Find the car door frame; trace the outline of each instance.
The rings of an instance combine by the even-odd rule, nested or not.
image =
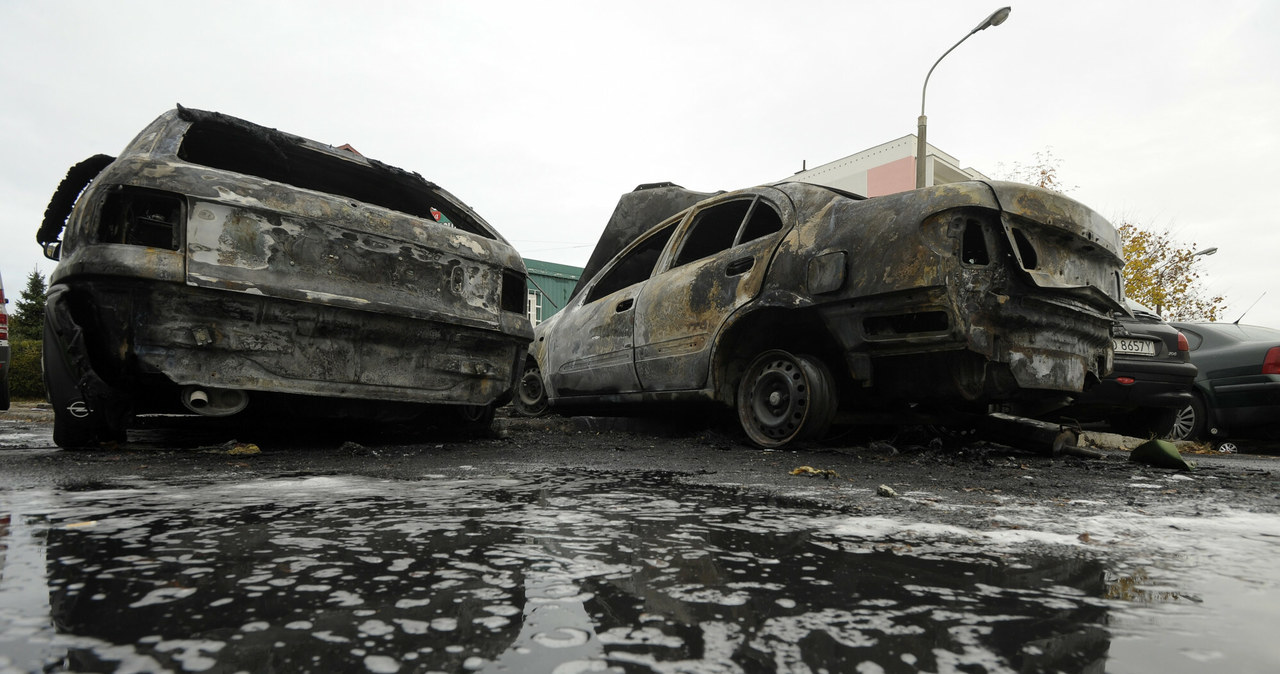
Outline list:
[[[596,397],[640,392],[640,386],[634,367],[634,302],[664,258],[684,213],[656,226],[625,248],[598,273],[568,307],[555,316],[555,333],[547,343],[543,373],[548,385],[550,398]],[[658,242],[654,238],[664,236],[663,231],[668,232],[653,261],[642,279],[601,295],[597,291],[616,269],[633,255],[652,254]]]
[[[729,318],[760,294],[773,255],[795,222],[795,208],[788,196],[775,188],[763,187],[726,194],[699,205],[685,216],[668,243],[667,251],[637,298],[633,332],[635,369],[640,386],[646,393],[702,389],[707,385],[715,339]],[[733,202],[750,200],[751,204],[739,222],[730,245],[711,254],[677,264],[682,250],[706,213]],[[772,209],[782,223],[775,231],[744,241],[742,237],[761,206]]]

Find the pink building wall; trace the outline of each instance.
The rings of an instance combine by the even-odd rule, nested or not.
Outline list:
[[[912,155],[867,170],[867,197],[879,196],[911,190],[915,188],[915,159]]]

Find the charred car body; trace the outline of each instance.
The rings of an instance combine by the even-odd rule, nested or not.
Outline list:
[[[1095,212],[1063,195],[1029,186],[994,181],[957,183],[870,199],[812,184],[784,183],[719,194],[696,193],[670,184],[644,185],[621,199],[567,306],[537,329],[516,404],[531,414],[547,405],[561,412],[619,412],[700,401],[734,407],[750,441],[771,448],[822,434],[832,422],[882,419],[920,411],[969,413],[999,402],[1020,406],[1020,414],[1061,405],[1111,370],[1111,311],[1123,311],[1117,231]]]
[[[152,412],[180,412],[222,416],[248,409],[359,417],[447,412],[481,425],[492,417],[492,406],[508,401],[532,333],[524,311],[525,267],[514,249],[471,208],[420,176],[364,158],[353,150],[340,149],[215,113],[179,108],[160,116],[130,143],[118,159],[100,155],[74,166],[55,194],[37,238],[58,265],[51,276],[45,323],[44,372],[55,415],[55,441],[62,447],[82,447],[121,437],[135,415]]]

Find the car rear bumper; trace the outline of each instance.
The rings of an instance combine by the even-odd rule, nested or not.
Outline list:
[[[1180,409],[1190,403],[1192,396],[1192,383],[1197,372],[1195,364],[1178,361],[1136,361],[1129,359],[1116,359],[1113,373],[1087,391],[1076,397],[1073,408],[1113,408],[1118,411],[1137,409],[1166,408]]]

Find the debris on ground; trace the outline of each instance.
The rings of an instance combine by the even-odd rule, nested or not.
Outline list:
[[[804,465],[791,470],[788,474],[798,476],[802,475],[807,476],[815,476],[822,477],[826,479],[830,479],[839,476],[837,472],[833,470],[826,470],[816,469],[808,465]]]
[[[877,495],[884,497],[895,498],[901,495],[895,490],[887,485],[881,484],[877,489]]]
[[[1130,461],[1141,463],[1155,467],[1176,469],[1189,471],[1193,469],[1192,465],[1185,461],[1174,444],[1164,440],[1150,440],[1133,449],[1130,455]]]
[[[230,455],[250,455],[261,454],[261,449],[256,444],[250,443],[238,443],[226,452]]]

